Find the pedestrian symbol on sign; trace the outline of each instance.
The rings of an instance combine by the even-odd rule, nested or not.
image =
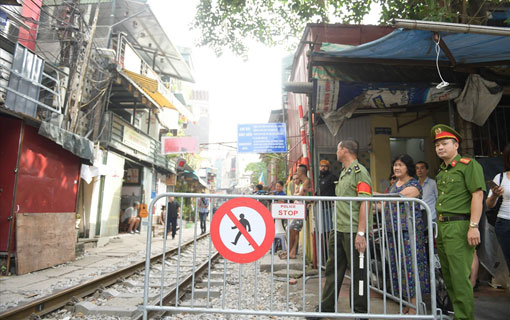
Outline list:
[[[240,214],[240,217],[239,222],[242,226],[244,229],[244,231],[249,232],[251,231],[251,228],[248,220],[243,217],[245,217],[244,214]],[[236,236],[235,240],[232,243],[232,244],[237,245],[237,243],[239,239],[243,232],[242,229],[240,229]],[[231,228],[233,229],[237,229],[239,228],[235,225]]]

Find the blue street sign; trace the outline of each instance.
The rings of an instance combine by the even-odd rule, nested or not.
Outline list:
[[[285,123],[267,123],[263,124],[238,124],[238,153],[282,153],[287,152],[286,131],[286,127]]]

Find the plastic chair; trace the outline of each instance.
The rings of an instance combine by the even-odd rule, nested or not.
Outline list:
[[[273,244],[273,249],[275,253],[278,247],[278,244],[280,244],[282,251],[286,252],[286,247],[285,230],[283,227],[281,219],[275,219],[275,236]]]

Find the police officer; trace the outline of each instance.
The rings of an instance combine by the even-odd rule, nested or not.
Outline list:
[[[480,233],[478,229],[478,225],[482,211],[483,194],[485,187],[484,177],[482,168],[476,160],[459,156],[458,150],[461,139],[460,134],[450,127],[439,123],[431,129],[431,135],[434,140],[436,153],[442,161],[439,172],[436,177],[438,192],[438,196],[436,204],[438,231],[436,242],[443,275],[449,296],[452,302],[456,319],[474,319],[474,306],[473,289],[469,277],[475,246],[480,243]]]
[[[326,265],[326,281],[323,291],[320,312],[335,312],[335,307],[346,270],[352,266],[354,273],[353,277],[354,299],[351,303],[356,313],[367,313],[367,289],[366,272],[359,268],[360,254],[364,254],[366,247],[365,229],[367,225],[371,225],[372,219],[368,202],[353,201],[352,205],[347,201],[338,201],[336,205],[336,224],[336,240],[334,231],[330,233],[328,247],[328,259]],[[357,161],[357,154],[360,146],[355,140],[347,139],[339,143],[337,149],[337,159],[343,166],[336,188],[336,196],[355,197],[371,196],[371,178],[366,168]],[[335,293],[335,259],[337,266],[337,280]],[[360,292],[360,281],[363,281],[362,292]],[[351,208],[352,210],[352,229],[351,226]],[[351,248],[351,237],[353,244],[354,248]],[[366,256],[363,261],[366,267]],[[337,255],[335,258],[335,247]],[[318,319],[312,317],[308,319]],[[318,305],[316,311],[319,311]]]

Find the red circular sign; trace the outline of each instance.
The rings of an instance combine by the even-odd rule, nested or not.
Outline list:
[[[211,221],[210,232],[212,241],[217,251],[226,259],[236,263],[250,263],[255,261],[262,257],[270,249],[274,239],[275,231],[275,227],[273,219],[268,209],[261,203],[255,199],[247,198],[236,198],[226,202],[218,208]]]

